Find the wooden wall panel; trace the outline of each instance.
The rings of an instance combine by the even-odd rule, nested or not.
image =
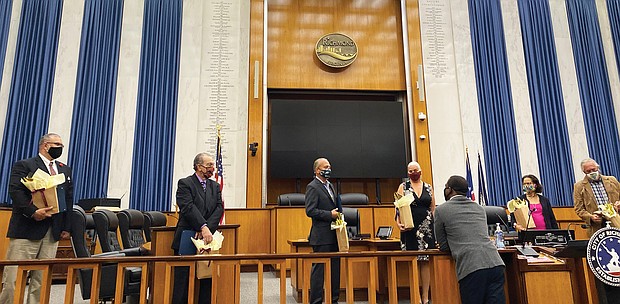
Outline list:
[[[340,193],[365,193],[369,198],[369,204],[376,205],[376,179],[342,179],[340,186]],[[269,179],[267,190],[267,204],[276,204],[278,195],[286,193],[296,193],[297,183],[295,179]],[[380,179],[379,183],[381,199],[382,204],[391,204],[394,200],[393,194],[398,189],[401,179],[393,178],[395,179]],[[305,179],[300,179],[300,193],[305,193],[307,184],[313,179],[307,178]],[[403,176],[406,176],[406,164],[403,164]],[[335,184],[338,180],[329,180]]]
[[[237,248],[239,253],[270,253],[271,233],[271,215],[269,209],[255,209],[226,209],[226,223],[231,224],[240,224],[238,231]]]
[[[430,151],[430,140],[432,140],[429,135],[428,120],[421,121],[417,118],[419,113],[427,114],[425,98],[420,101],[420,95],[418,90],[415,85],[416,81],[423,79],[423,75],[418,75],[418,65],[422,65],[422,51],[420,25],[418,6],[418,1],[406,1],[407,19],[407,26],[409,49],[408,49],[410,69],[410,74],[412,85],[411,103],[408,107],[413,115],[414,138],[416,147],[415,155],[415,159],[419,162],[424,175],[424,180],[432,184],[432,171]],[[427,138],[423,140],[420,138],[421,134]],[[421,93],[424,97],[424,92]]]
[[[251,0],[250,5],[250,35],[249,64],[248,107],[248,143],[256,142],[259,143],[258,149],[256,155],[247,154],[247,173],[246,208],[257,208],[262,207],[262,155],[264,152],[262,130],[263,132],[263,73],[262,69],[263,63],[263,14],[264,0]],[[258,86],[258,96],[254,95],[254,85]],[[258,62],[258,73],[255,73],[255,62]]]
[[[406,90],[405,84],[402,43],[400,8],[399,1],[389,0],[361,1],[339,0],[269,0],[268,5],[268,88],[378,90]],[[347,68],[338,70],[326,67],[317,59],[314,52],[315,44],[322,35],[337,32],[347,35],[357,43],[358,55],[354,63]]]

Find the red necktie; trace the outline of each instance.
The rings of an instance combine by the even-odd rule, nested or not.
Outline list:
[[[53,167],[53,161],[49,163],[49,169],[50,175],[55,175],[57,174]]]

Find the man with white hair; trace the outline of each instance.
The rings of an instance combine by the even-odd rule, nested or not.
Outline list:
[[[602,175],[599,170],[599,166],[597,162],[591,158],[587,158],[581,162],[581,167],[582,171],[585,175],[583,179],[575,183],[573,196],[574,198],[574,208],[577,215],[585,221],[588,226],[588,236],[590,237],[594,232],[602,227],[603,219],[601,215],[595,212],[599,210],[598,206],[608,203],[613,203],[617,211],[618,210],[620,195],[620,184],[615,177]]]

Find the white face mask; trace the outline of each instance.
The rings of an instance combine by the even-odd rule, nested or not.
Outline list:
[[[595,181],[599,181],[601,177],[600,173],[597,171],[593,171],[595,172],[588,173],[587,175],[590,180]]]

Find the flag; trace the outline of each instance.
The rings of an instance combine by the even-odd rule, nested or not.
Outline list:
[[[222,153],[221,136],[220,131],[221,127],[219,125],[217,128],[217,133],[216,156],[215,163],[216,167],[216,171],[214,176],[215,180],[219,185],[221,193],[222,191],[223,193],[224,183],[223,160]],[[224,224],[225,220],[225,216],[224,212],[225,212],[224,200],[222,197],[222,206],[224,209],[220,220],[220,224]]]
[[[488,198],[486,189],[486,185],[484,175],[484,171],[483,166],[481,160],[480,153],[478,153],[478,179],[479,189],[478,193],[479,203],[481,205],[488,205]]]
[[[468,192],[466,196],[472,200],[472,201],[476,201],[475,194],[473,185],[473,181],[468,151],[466,147],[466,178],[468,185]]]

